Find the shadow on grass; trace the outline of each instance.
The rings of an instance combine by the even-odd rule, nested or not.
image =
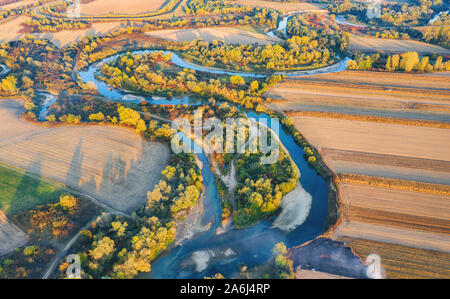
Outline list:
[[[14,171],[8,169],[8,174],[0,179],[1,180],[7,181],[8,186],[11,190],[12,195],[9,200],[9,207],[1,207],[5,212],[9,216],[29,210],[46,203],[54,203],[58,201],[60,196],[63,192],[61,189],[48,183],[44,182],[40,180],[41,175],[40,175],[42,166],[41,163],[41,158],[37,156],[26,169],[32,170],[22,174],[20,174]]]

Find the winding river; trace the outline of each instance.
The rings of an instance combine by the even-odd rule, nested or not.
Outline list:
[[[220,227],[221,206],[213,174],[210,169],[210,165],[206,156],[203,152],[197,155],[203,164],[202,171],[205,190],[203,201],[202,225],[210,225],[206,231],[196,233],[192,238],[182,241],[180,245],[172,248],[156,260],[152,265],[152,271],[141,275],[140,278],[202,278],[206,276],[211,276],[219,272],[226,277],[233,277],[238,274],[241,265],[253,266],[262,264],[271,257],[271,250],[276,243],[283,242],[289,247],[296,246],[313,239],[322,234],[328,215],[328,186],[324,179],[316,174],[315,170],[311,169],[303,157],[303,149],[297,145],[292,137],[285,130],[280,130],[279,138],[286,149],[290,154],[300,171],[301,175],[299,183],[303,189],[304,196],[312,196],[312,202],[309,211],[298,211],[308,215],[303,223],[292,230],[288,232],[273,227],[273,222],[278,216],[273,216],[247,229],[238,229],[231,227],[221,234],[216,234],[216,229]],[[95,75],[101,65],[117,58],[118,54],[104,59],[100,62],[93,64],[83,71],[79,72],[81,78],[85,83],[90,82],[95,84],[100,94],[116,101],[135,102],[140,102],[142,98],[131,95],[109,87],[107,84],[97,79]],[[196,65],[183,61],[176,53],[172,53],[172,62],[181,67],[214,74],[236,74],[236,72],[208,68]],[[189,97],[184,97],[168,99],[156,97],[146,97],[147,101],[154,104],[177,104],[198,105],[202,101]],[[245,111],[246,115],[256,119],[269,118],[267,114]],[[345,69],[346,59],[328,71],[329,72]],[[237,73],[246,77],[260,77],[264,74],[250,73]],[[133,51],[132,54],[148,53],[153,50]],[[295,76],[298,72],[285,73],[288,76]],[[313,73],[324,72],[328,70],[317,70]],[[311,74],[310,70],[301,74]]]

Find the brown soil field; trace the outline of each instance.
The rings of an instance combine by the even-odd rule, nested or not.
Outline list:
[[[23,120],[21,114],[24,110],[18,101],[10,100],[0,100],[0,107],[0,161],[25,170],[35,175],[41,176],[67,185],[74,190],[96,199],[109,206],[121,211],[129,212],[141,206],[146,200],[146,192],[152,189],[159,179],[160,173],[166,165],[170,154],[168,147],[160,143],[146,141],[132,130],[126,128],[106,126],[77,126],[45,127],[32,124]]]
[[[377,176],[394,178],[408,180],[420,181],[430,183],[450,185],[450,161],[407,157],[396,155],[378,154],[356,151],[339,150],[327,148],[323,148],[321,154],[324,159],[333,170],[339,173],[354,173],[372,176]]]
[[[382,187],[340,182],[338,188],[342,221],[331,232],[331,239],[341,241],[363,260],[370,254],[378,254],[381,258],[381,262],[386,278],[450,278],[450,195],[443,195],[420,192]]]
[[[368,176],[360,174],[356,174],[340,173],[336,178],[336,182],[341,183],[347,183],[367,186],[371,186],[401,190],[417,192],[433,194],[448,196],[450,196],[450,185],[435,184],[415,181],[408,180],[404,180],[389,178],[382,177]]]
[[[294,117],[294,123],[297,129],[320,151],[324,148],[329,148],[347,151],[355,151],[378,154],[437,160],[450,161],[450,129],[413,126],[383,123],[379,123],[329,118],[303,116],[301,117]]]
[[[372,240],[378,242],[402,245],[404,246],[450,253],[450,238],[448,234],[435,233],[407,228],[408,229],[397,227],[384,225],[374,224],[366,222],[352,221],[342,221],[333,232],[331,238],[335,240],[341,240],[345,237],[352,239],[354,238]]]
[[[81,4],[81,14],[91,16],[100,16],[110,14],[108,13],[130,15],[156,11],[160,9],[166,1],[164,0],[129,0],[125,1],[111,0],[97,0]]]
[[[343,183],[338,186],[340,196],[340,200],[345,218],[350,221],[362,221],[370,223],[415,229],[431,232],[441,233],[450,235],[450,196],[432,194],[403,190]]]
[[[351,173],[410,180],[450,185],[450,168],[448,167],[450,159],[450,129],[402,125],[386,123],[360,121],[330,118],[303,116],[293,117],[295,126],[312,145],[317,148],[327,165],[336,173]]]
[[[270,104],[274,109],[285,111],[294,121],[294,125],[319,152],[327,166],[335,173],[357,174],[364,182],[341,179],[337,180],[341,221],[330,232],[331,239],[345,242],[363,261],[370,254],[375,253],[381,256],[383,267],[388,278],[450,278],[450,197],[448,191],[450,184],[450,131],[448,124],[450,112],[450,87],[447,76],[440,74],[402,74],[375,72],[344,71],[339,73],[318,75],[285,80],[267,93],[275,100]],[[401,118],[397,115],[414,115],[418,110],[426,116],[439,115],[439,119],[447,123]],[[366,114],[368,109],[379,111],[371,116]],[[386,178],[403,179],[401,181]]]
[[[364,71],[355,71],[347,70],[342,72],[327,74],[321,74],[312,76],[300,77],[287,80],[285,82],[310,81],[316,81],[330,83],[341,83],[362,85],[363,87],[370,86],[375,86],[379,88],[391,89],[394,88],[407,88],[437,90],[450,90],[448,83],[448,78],[440,78],[435,76],[446,72],[438,73],[429,73],[423,74],[386,72]]]
[[[420,126],[440,128],[445,128],[450,129],[450,122],[445,122],[425,120],[420,120],[410,119],[391,117],[384,117],[360,114],[351,114],[330,112],[318,111],[286,111],[285,114],[290,117],[295,116],[306,116],[321,117],[342,119],[351,120],[373,122],[387,123],[405,125],[416,126]]]
[[[23,246],[27,243],[28,237],[22,230],[15,225],[8,221],[7,217],[1,209],[0,212],[0,256],[8,253],[14,250],[15,248]]]
[[[297,2],[281,2],[275,1],[253,0],[248,1],[244,0],[227,0],[226,3],[234,4],[251,6],[252,7],[259,7],[285,11],[283,12],[287,13],[301,11],[325,11],[326,7],[327,6],[315,3]]]
[[[300,269],[295,272],[295,278],[298,279],[351,279],[351,278],[343,276],[335,275],[323,272],[316,271],[310,270],[304,270]]]
[[[381,258],[381,265],[385,273],[385,278],[410,279],[437,278],[450,279],[450,253],[442,252],[388,243],[374,241],[365,239],[351,238],[344,237],[343,240],[347,245],[351,247],[354,252],[364,260],[371,254],[378,254]]]
[[[450,55],[450,50],[444,48],[436,45],[429,44],[422,42],[410,40],[401,40],[387,39],[368,37],[364,37],[355,35],[351,35],[350,42],[348,49],[351,52],[366,52],[399,53],[403,53],[409,51],[415,51],[423,55],[435,53],[441,55]]]
[[[111,22],[93,23],[91,28],[79,30],[66,30],[54,33],[31,33],[33,34],[24,33],[24,22],[30,18],[26,16],[20,16],[0,25],[0,42],[6,42],[18,40],[26,35],[32,35],[38,38],[47,39],[54,43],[56,46],[61,47],[67,46],[81,39],[86,36],[100,36],[106,34],[119,28],[125,24],[124,22]]]
[[[264,44],[272,44],[280,42],[278,38],[273,38],[264,34],[228,27],[214,27],[212,28],[186,29],[172,29],[151,31],[146,33],[147,35],[172,41],[191,41],[197,39],[201,39],[208,42],[212,42],[214,40],[221,40],[227,43],[240,44],[251,44],[255,43]]]
[[[35,2],[37,2],[37,0],[23,0],[21,1],[17,1],[12,3],[4,4],[0,4],[0,11],[5,10],[16,8],[27,5],[31,4]]]
[[[351,108],[357,110],[380,111],[379,115],[390,111],[414,114],[421,113],[450,114],[450,87],[447,76],[442,76],[415,74],[400,74],[380,72],[369,72],[345,71],[339,73],[300,77],[286,80],[272,88],[266,95],[274,99],[272,106],[279,110],[292,110],[315,109],[332,112],[340,109]],[[440,115],[441,120],[446,115]]]

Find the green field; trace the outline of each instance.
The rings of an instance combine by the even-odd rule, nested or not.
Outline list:
[[[58,202],[60,196],[65,191],[54,185],[30,177],[26,175],[0,166],[0,209],[10,216],[18,213],[32,209],[42,204]]]

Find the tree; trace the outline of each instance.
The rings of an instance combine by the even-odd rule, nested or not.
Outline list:
[[[135,127],[138,125],[139,120],[141,120],[140,114],[136,111],[132,109],[123,107],[124,106],[119,105],[118,108],[119,117],[120,121],[120,124],[122,124]]]
[[[56,120],[56,118],[54,114],[48,116],[47,115],[46,120],[50,122],[55,122]]]
[[[70,195],[62,195],[60,198],[60,206],[65,207],[69,209],[71,209],[77,206],[78,202],[76,198],[74,196]]]
[[[402,69],[406,72],[410,72],[411,71],[416,67],[419,62],[419,57],[417,52],[407,52],[401,54],[400,67]]]
[[[27,100],[24,105],[24,107],[27,111],[31,111],[32,110],[36,107],[34,103],[30,100]]]
[[[231,75],[229,79],[231,84],[240,85],[244,85],[245,83],[245,81],[241,76],[237,75],[233,75],[232,77]]]
[[[400,59],[399,55],[396,54],[392,56],[391,64],[392,70],[393,71],[397,70],[397,69],[399,65],[399,61]]]
[[[17,85],[16,87],[17,80],[14,76],[10,75],[2,80],[0,84],[0,91],[7,95],[13,95],[17,94],[18,90]]]
[[[443,60],[442,56],[439,56],[436,60],[434,67],[434,70],[437,71],[441,70],[443,67],[442,60]]]
[[[89,116],[89,120],[94,121],[104,121],[105,117],[103,113],[101,112],[99,112],[95,114],[90,114]]]
[[[392,67],[391,56],[388,56],[387,63],[386,61],[385,69],[388,71],[392,71]]]
[[[250,84],[250,88],[252,92],[254,92],[258,90],[259,89],[259,85],[258,81],[254,80],[256,81],[252,81]]]
[[[94,260],[100,260],[102,257],[107,256],[113,252],[114,250],[114,241],[108,237],[103,238],[97,242],[95,248],[89,252],[91,256]]]
[[[358,64],[355,62],[357,61],[351,60],[349,62],[348,60],[347,69],[352,70],[357,70],[358,68]]]

